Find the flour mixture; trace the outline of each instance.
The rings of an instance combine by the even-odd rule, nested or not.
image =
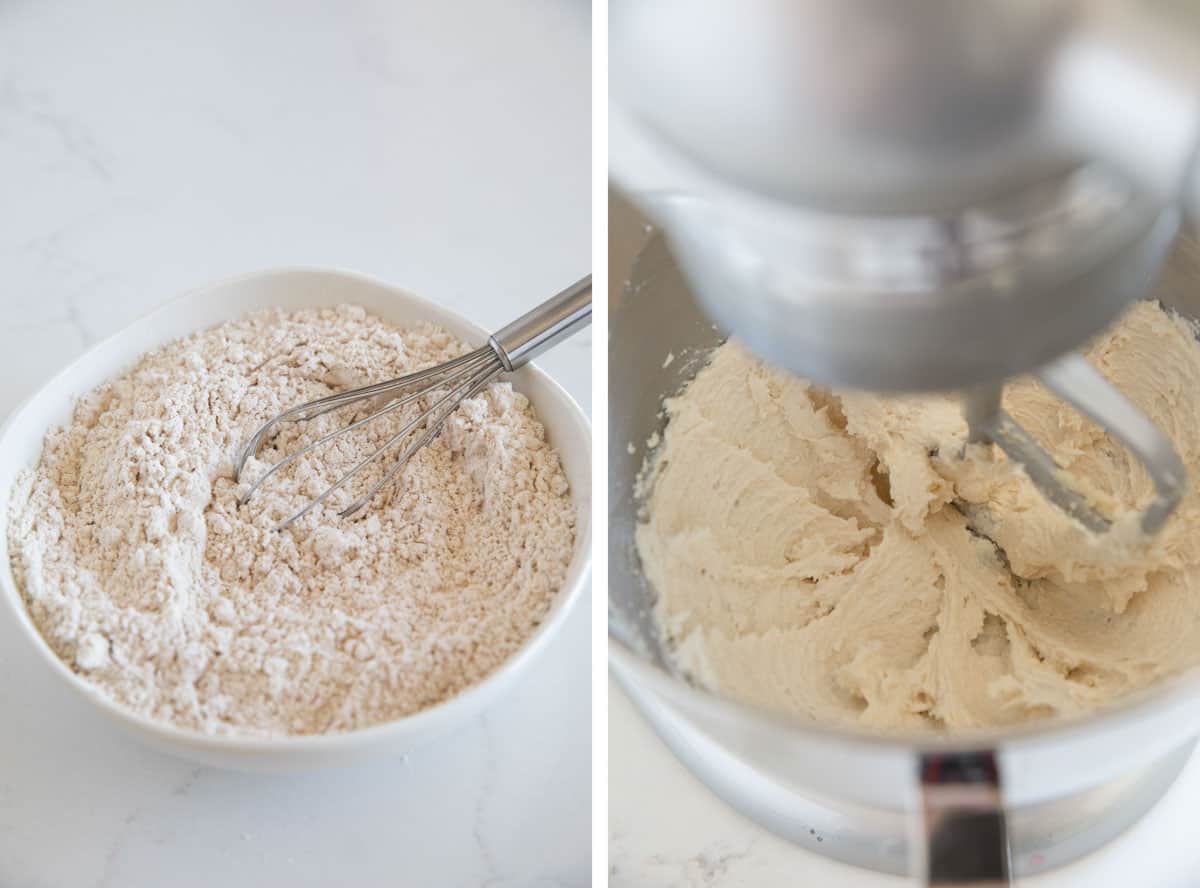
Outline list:
[[[358,384],[390,378],[463,354],[467,346],[429,323],[398,328],[347,305],[333,310],[258,313],[177,341],[143,357],[131,371],[80,399],[69,424],[48,434],[40,464],[21,478],[12,505],[10,546],[15,574],[39,630],[63,661],[108,696],[139,714],[205,733],[306,734],[351,730],[403,716],[444,700],[490,674],[532,634],[564,579],[574,545],[574,510],[560,464],[526,398],[499,382],[465,404],[358,520],[337,519],[334,511],[354,498],[350,489],[282,533],[271,529],[380,444],[415,414],[400,411],[309,455],[268,482],[249,504],[239,507],[231,462],[237,446],[261,423],[289,406]],[[350,420],[345,411],[286,429],[251,462],[244,477],[252,480],[281,455]],[[385,457],[364,485],[390,467]]]
[[[636,537],[644,569],[658,595],[658,622],[680,666],[701,683],[728,695],[776,710],[887,729],[970,728],[1093,709],[1200,661],[1200,352],[1192,326],[1150,303],[1140,303],[1087,351],[1089,359],[1168,434],[1189,470],[1189,493],[1162,532],[1147,542],[1130,533],[1094,537],[1052,505],[997,450],[974,444],[961,459],[966,430],[958,404],[946,396],[893,399],[858,393],[828,393],[761,364],[734,345],[723,346],[683,393],[668,402],[669,424],[648,479],[647,519]],[[1088,488],[1111,493],[1107,509],[1120,527],[1154,495],[1142,467],[1099,429],[1032,381],[1007,387],[1004,407]]]

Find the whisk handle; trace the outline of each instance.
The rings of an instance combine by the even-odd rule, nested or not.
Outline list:
[[[488,341],[508,371],[514,370],[590,323],[592,295],[591,275],[589,274],[495,333]]]

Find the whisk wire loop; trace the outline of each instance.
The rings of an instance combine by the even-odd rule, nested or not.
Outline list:
[[[258,428],[237,453],[234,463],[235,478],[240,483],[247,464],[282,423],[306,422],[342,408],[391,396],[381,407],[347,425],[327,433],[275,462],[239,497],[238,504],[245,505],[267,480],[303,457],[341,437],[424,398],[433,398],[432,404],[300,509],[283,520],[274,529],[284,530],[323,503],[398,443],[413,437],[394,464],[367,491],[338,513],[345,518],[356,514],[397,474],[421,448],[434,440],[463,401],[474,397],[503,373],[517,370],[533,357],[590,323],[591,307],[591,281],[590,274],[494,334],[485,345],[452,360],[401,377],[325,396],[287,409]]]
[[[406,425],[301,509],[278,524],[275,530],[284,530],[324,502],[368,466],[373,463],[399,441],[406,438],[422,425],[428,425],[426,435],[404,451],[397,463],[385,476],[389,481],[417,450],[434,437],[449,416],[476,386],[481,379],[486,383],[487,379],[498,374],[501,368],[497,366],[480,371],[464,380],[457,380],[446,394],[437,400],[432,406]],[[340,513],[344,517],[357,510],[381,488],[383,484],[377,484],[362,498]],[[448,409],[435,419],[430,420],[438,410],[448,404]]]

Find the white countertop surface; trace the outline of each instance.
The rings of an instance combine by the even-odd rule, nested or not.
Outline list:
[[[797,886],[801,888],[916,888],[916,880],[885,876],[815,855],[771,834],[725,805],[676,760],[614,681],[609,682],[609,862],[610,888],[745,888],[751,886]],[[1200,846],[1196,839],[1196,814],[1200,801],[1200,755],[1194,755],[1174,785],[1148,815],[1112,843],[1073,865],[1017,883],[1023,888],[1193,888],[1200,883]]]
[[[449,305],[484,325],[498,326],[575,279],[590,267],[590,13],[584,0],[299,3],[226,0],[198,4],[18,2],[0,3],[0,416],[86,346],[184,289],[242,271],[287,264],[330,265],[360,270]],[[86,710],[36,662],[7,621],[0,621],[0,888],[138,888],[142,886],[583,886],[590,876],[590,646],[587,607],[579,606],[534,673],[486,718],[432,748],[354,769],[291,777],[248,776],[195,767],[143,749]],[[577,337],[540,362],[590,410],[590,334]]]

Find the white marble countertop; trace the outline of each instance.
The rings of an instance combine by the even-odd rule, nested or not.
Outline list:
[[[916,888],[916,880],[881,875],[815,855],[771,834],[725,805],[676,760],[613,680],[609,682],[609,862],[610,888],[729,888],[790,885],[817,888]],[[1200,800],[1200,755],[1194,755],[1177,781],[1148,815],[1115,841],[1077,863],[1038,877],[1019,880],[1020,888],[1190,888],[1200,884],[1200,850],[1195,837],[1196,810]]]
[[[287,264],[331,265],[359,270],[445,303],[487,326],[499,325],[579,276],[590,264],[590,13],[585,0],[299,3],[227,0],[199,4],[0,3],[0,416],[82,349],[182,290],[241,271]],[[141,886],[580,886],[590,876],[590,649],[587,608],[579,606],[540,664],[500,707],[464,732],[408,757],[341,771],[289,777],[258,777],[197,768],[143,749],[82,708],[28,654],[7,621],[0,621],[0,887],[12,888],[137,888]],[[590,335],[581,335],[540,362],[590,409]]]

